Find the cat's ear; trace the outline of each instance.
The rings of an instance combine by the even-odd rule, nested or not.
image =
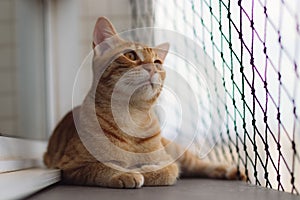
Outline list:
[[[157,54],[160,59],[164,61],[166,56],[167,56],[168,50],[169,52],[169,47],[170,47],[169,43],[165,43],[161,44],[155,47],[154,50]]]
[[[103,17],[99,17],[95,25],[93,39],[93,46],[95,46],[99,44],[104,41],[104,40],[113,36],[116,35],[116,31],[114,27],[110,21],[107,18]]]

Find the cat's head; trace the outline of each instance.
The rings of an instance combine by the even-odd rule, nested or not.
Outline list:
[[[123,40],[119,37],[110,21],[104,17],[100,17],[96,23],[94,31],[94,41],[93,39],[94,53],[93,66],[94,78],[101,70],[101,77],[100,81],[97,81],[97,91],[103,94],[108,94],[108,96],[115,92],[120,94],[122,96],[130,95],[130,103],[137,104],[141,104],[145,103],[152,104],[160,94],[166,74],[163,64],[169,48],[169,44],[165,43],[153,48],[142,44]]]

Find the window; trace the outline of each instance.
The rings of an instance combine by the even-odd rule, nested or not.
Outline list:
[[[46,1],[38,0],[21,1],[17,0],[2,0],[0,3],[0,178],[1,198],[7,199],[18,198],[37,190],[59,180],[59,171],[55,170],[37,169],[33,169],[33,167],[42,167],[42,157],[47,145],[46,140],[51,129],[48,122],[51,115],[48,114],[48,94],[47,90],[49,77],[46,72],[47,61],[46,36],[46,28],[45,23],[46,17]],[[18,187],[18,191],[10,189]]]
[[[0,5],[0,136],[0,189],[1,197],[10,198],[20,198],[59,180],[59,171],[40,168],[33,169],[32,167],[43,167],[42,157],[47,145],[47,140],[56,124],[72,107],[72,90],[77,71],[86,55],[92,50],[91,44],[93,27],[99,15],[105,15],[111,19],[119,31],[130,26],[131,16],[130,12],[129,1],[120,2],[107,0],[103,1],[74,1],[30,0],[26,1],[14,0],[1,0]],[[82,88],[83,93],[88,90],[88,86]],[[18,191],[8,189],[17,187]],[[118,12],[113,7],[119,8]]]
[[[19,1],[4,0],[0,2],[1,15],[0,18],[0,54],[1,58],[0,67],[1,72],[0,97],[0,131],[1,135],[34,139],[44,139],[47,137],[46,132],[47,127],[46,122],[46,82],[45,71],[44,40],[43,5],[42,1],[31,1],[27,2]]]

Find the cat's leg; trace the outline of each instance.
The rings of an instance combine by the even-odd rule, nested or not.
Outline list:
[[[217,164],[201,160],[196,156],[190,152],[183,149],[178,145],[174,143],[172,143],[166,139],[162,137],[162,144],[166,147],[166,151],[175,159],[176,159],[180,167],[181,171],[181,175],[185,177],[203,177],[220,179],[237,180],[246,180],[245,174],[240,171],[235,167],[229,166],[230,165]]]
[[[63,169],[62,173],[63,181],[70,184],[83,185],[88,185],[108,187],[115,188],[139,188],[143,186],[144,182],[144,178],[142,174],[137,172],[135,173],[124,172],[116,170],[105,165],[99,162],[95,163],[90,163],[80,166],[67,169]]]
[[[154,166],[148,165],[150,166],[143,166],[142,169],[143,170],[147,172],[143,173],[142,173],[145,179],[144,184],[146,186],[164,186],[171,185],[175,184],[177,179],[179,175],[179,169],[177,164],[175,163],[173,163],[161,169],[156,169],[159,167],[152,165]]]
[[[219,179],[238,180],[246,180],[246,176],[235,167],[230,166],[228,165],[220,164],[216,164],[209,162],[201,160],[194,155],[188,151],[186,151],[178,160],[179,163],[181,167],[183,177],[202,177]]]

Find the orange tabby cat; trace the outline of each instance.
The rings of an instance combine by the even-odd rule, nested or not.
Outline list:
[[[48,168],[58,168],[62,170],[62,178],[64,182],[72,184],[93,185],[116,188],[139,188],[143,186],[168,185],[174,185],[180,174],[184,176],[205,177],[227,179],[245,179],[244,175],[239,173],[237,169],[222,165],[218,165],[202,161],[188,151],[183,152],[181,148],[161,136],[159,124],[157,118],[152,110],[152,106],[155,102],[161,91],[166,74],[162,64],[166,56],[169,46],[168,44],[163,44],[155,48],[151,48],[144,45],[125,41],[117,37],[114,27],[106,18],[100,17],[95,26],[93,43],[94,47],[93,67],[94,79],[92,88],[81,106],[68,113],[57,126],[50,139],[47,151],[44,156],[44,161]],[[145,160],[137,164],[133,162],[129,155],[120,153],[114,150],[104,150],[105,143],[97,144],[97,140],[91,140],[100,155],[120,156],[122,162],[108,156],[102,161],[96,158],[84,145],[75,122],[76,120],[80,122],[84,136],[93,138],[94,135],[107,138],[111,145],[130,153],[145,154],[160,150],[159,154],[152,154],[155,156],[142,156]],[[118,55],[120,49],[98,48],[99,44],[107,41],[114,36],[115,38],[113,42],[117,42],[121,48],[130,46],[131,50]],[[122,95],[126,96],[128,88],[141,84],[131,95],[128,104],[128,113],[124,113],[123,105],[118,106],[118,102],[122,104]],[[107,58],[117,55],[104,71],[100,79],[95,78],[103,65],[103,57]],[[103,132],[98,132],[92,122],[94,117],[100,125]],[[112,100],[114,92],[119,95],[114,108],[116,115],[112,108]],[[118,82],[124,76],[128,77],[119,87],[119,91],[115,89]],[[130,112],[130,118],[137,126],[133,127],[127,118]],[[168,161],[175,160],[163,166],[160,161]],[[132,134],[127,134],[127,130]]]

